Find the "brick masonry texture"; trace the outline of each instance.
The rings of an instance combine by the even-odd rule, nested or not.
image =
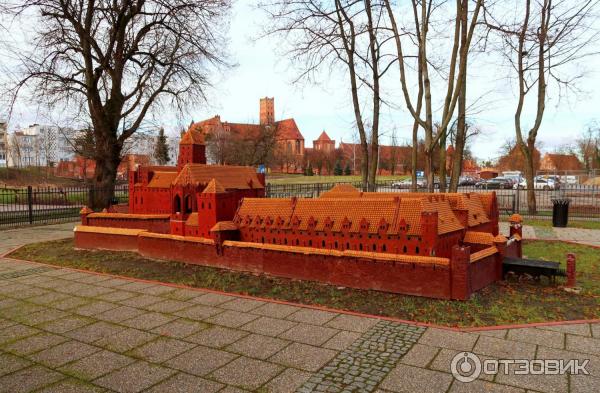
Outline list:
[[[383,378],[393,369],[399,360],[419,339],[426,328],[387,321],[381,321],[365,333],[348,348],[340,353],[302,386],[296,393],[325,392],[356,393],[374,391]]]

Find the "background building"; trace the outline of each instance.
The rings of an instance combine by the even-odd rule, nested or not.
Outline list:
[[[8,166],[17,167],[40,166],[53,166],[62,160],[71,160],[74,156],[74,152],[71,144],[69,140],[69,136],[73,131],[69,128],[62,128],[46,125],[34,124],[14,132],[9,138],[8,144]]]
[[[8,140],[7,123],[4,121],[0,121],[0,167],[7,167],[8,149]]]

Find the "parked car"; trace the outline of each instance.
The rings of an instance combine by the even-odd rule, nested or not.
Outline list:
[[[476,179],[466,176],[462,176],[464,177],[460,177],[459,180],[458,185],[461,186],[473,186],[477,184],[477,183]]]
[[[567,176],[562,176],[561,181],[561,183],[564,183],[570,185],[575,185],[579,184],[579,182],[577,176],[571,175],[565,175]]]
[[[513,188],[512,180],[501,177],[494,178],[483,181],[476,184],[476,188],[483,189],[509,189]]]
[[[412,180],[411,178],[407,178],[393,183],[391,185],[392,188],[397,189],[410,189],[412,185]],[[418,177],[416,182],[417,188],[425,188],[426,186],[426,179],[419,177]]]
[[[534,180],[534,189],[539,190],[556,190],[560,189],[560,185],[551,179],[544,179],[537,176]],[[519,183],[514,185],[512,189],[528,189],[526,180],[524,180]]]

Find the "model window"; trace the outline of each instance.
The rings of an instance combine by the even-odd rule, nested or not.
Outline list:
[[[179,196],[180,195],[176,195],[174,201],[174,212],[176,213],[180,213],[181,211],[181,200]]]

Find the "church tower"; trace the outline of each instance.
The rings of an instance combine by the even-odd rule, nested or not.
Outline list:
[[[187,164],[195,163],[198,164],[206,164],[206,157],[204,139],[203,133],[192,125],[188,131],[183,135],[179,144],[178,169],[180,170]]]
[[[260,125],[271,125],[275,123],[274,106],[274,98],[265,97],[260,99]]]

